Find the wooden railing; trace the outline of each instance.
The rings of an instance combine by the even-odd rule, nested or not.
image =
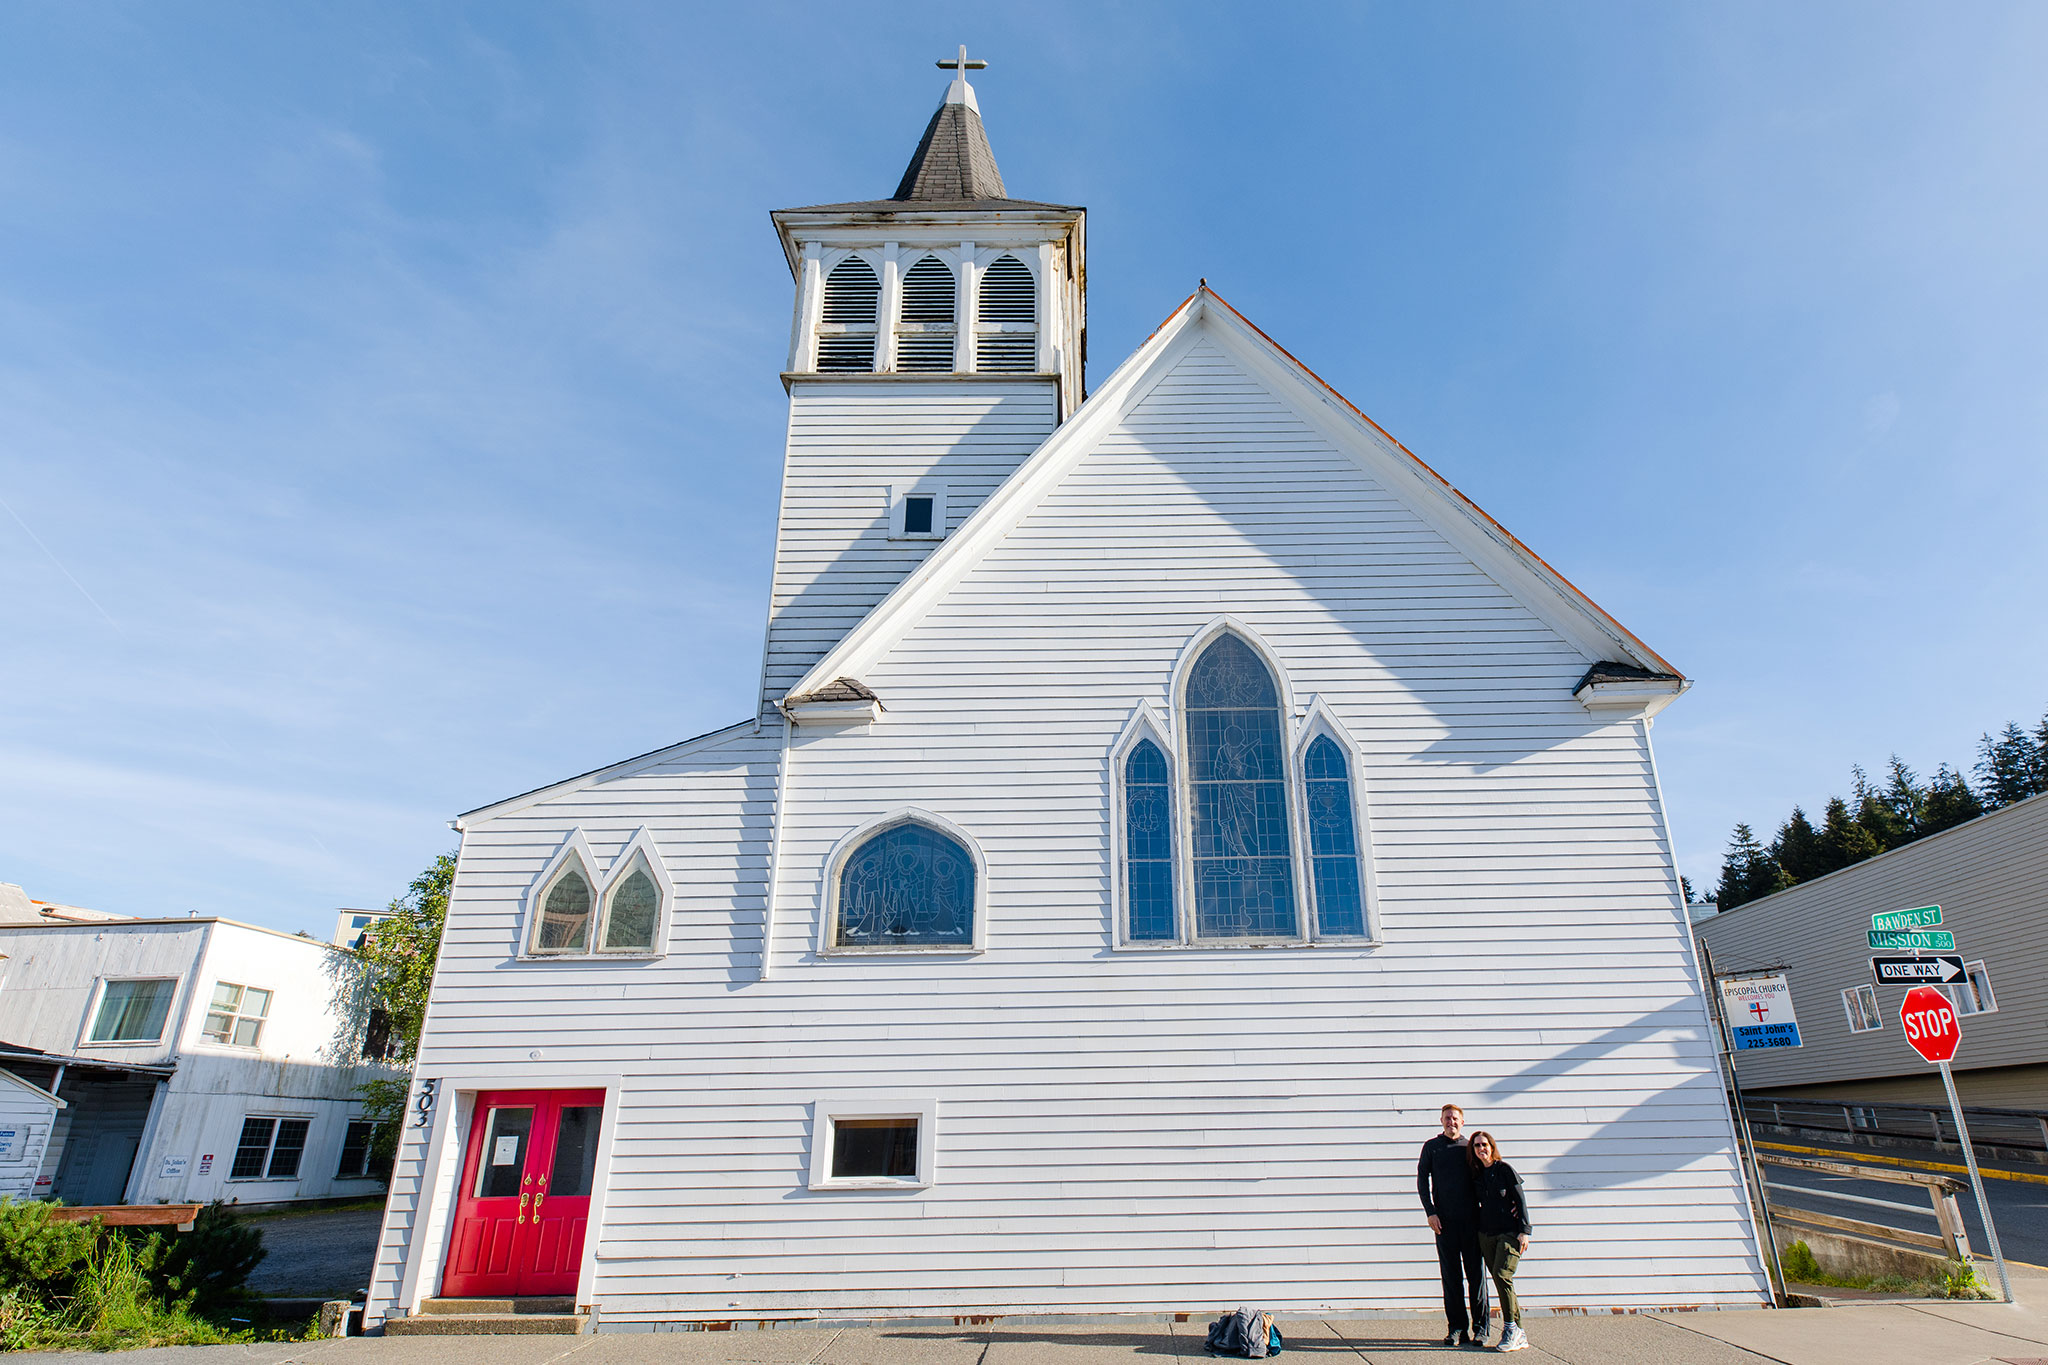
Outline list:
[[[1946,1176],[1888,1168],[1874,1168],[1842,1162],[1757,1153],[1757,1159],[1761,1164],[1820,1172],[1857,1179],[1921,1186],[1926,1191],[1940,1234],[1936,1235],[1775,1204],[1768,1208],[1771,1215],[1779,1220],[1943,1251],[1952,1259],[1968,1260],[1971,1254],[1967,1232],[1955,1196],[1968,1187],[1963,1182]],[[1765,1182],[1765,1189],[1917,1214],[1922,1210],[1916,1205],[1808,1187]]]

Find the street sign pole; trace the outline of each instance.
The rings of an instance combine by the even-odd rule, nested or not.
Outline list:
[[[1719,1043],[1717,1050],[1733,1100],[1732,1113],[1738,1144],[1738,1159],[1754,1181],[1755,1219],[1760,1222],[1770,1258],[1766,1270],[1768,1287],[1771,1271],[1776,1271],[1776,1289],[1773,1296],[1773,1307],[1785,1307],[1789,1301],[1789,1294],[1760,1167],[1756,1159],[1754,1139],[1748,1122],[1732,1050],[1732,1038],[1722,1006],[1718,975],[1714,972],[1710,948],[1703,940],[1696,940]]]
[[[1963,1111],[1948,1061],[1944,1060],[1937,1063],[1951,1106],[1959,1143],[1962,1149],[1984,1227],[1987,1243],[1991,1252],[2005,1303],[2013,1303],[2014,1299],[2007,1270],[1972,1145],[1964,1122]]]

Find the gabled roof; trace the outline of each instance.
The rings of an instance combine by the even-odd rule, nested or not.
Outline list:
[[[1678,671],[1432,469],[1208,288],[1205,281],[966,522],[788,691],[796,697],[843,679],[858,680],[1043,500],[1173,365],[1199,334],[1212,337],[1385,486],[1591,661],[1609,661],[1664,677],[1678,678]]]

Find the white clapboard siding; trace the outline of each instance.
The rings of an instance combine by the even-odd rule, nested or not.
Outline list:
[[[607,1328],[748,1318],[1209,1311],[1250,1300],[1285,1312],[1431,1306],[1441,1296],[1414,1185],[1416,1151],[1446,1099],[1497,1135],[1532,1195],[1538,1238],[1518,1280],[1532,1307],[1755,1305],[1765,1298],[1642,723],[1588,714],[1570,694],[1591,661],[1266,390],[1222,345],[1200,337],[1089,453],[862,676],[888,708],[873,727],[796,731],[786,757],[770,975],[759,980],[780,732],[769,724],[476,824],[468,832],[421,1067],[475,1074],[541,1047],[596,1074],[623,1075],[594,1289]],[[1112,928],[1109,750],[1142,700],[1166,712],[1172,668],[1192,635],[1225,612],[1259,634],[1284,666],[1297,703],[1319,700],[1357,741],[1384,941],[1373,947],[1118,950]],[[975,957],[820,959],[815,953],[827,854],[854,827],[906,805],[939,813],[978,840],[988,865],[987,951]],[[636,964],[513,961],[523,898],[572,828],[604,865],[643,824],[654,832],[679,893],[664,959]],[[861,1092],[927,1097],[939,1102],[935,1183],[918,1193],[812,1192],[805,1185],[814,1105]],[[843,496],[814,468],[786,494],[775,630],[770,673],[792,682],[863,601],[830,564],[851,554],[845,525],[821,515],[800,541],[786,509]],[[405,1239],[393,1232],[380,1253],[378,1303],[395,1297]],[[402,1161],[393,1219],[418,1190]],[[830,610],[801,601],[805,573]]]
[[[948,529],[958,526],[1046,439],[1057,422],[1057,392],[1050,382],[1003,380],[976,383],[899,380],[885,383],[801,382],[793,390],[766,650],[765,699],[778,698],[930,553],[936,541],[889,539],[891,487],[943,482]]]

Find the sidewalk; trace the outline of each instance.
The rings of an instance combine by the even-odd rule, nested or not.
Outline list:
[[[575,1365],[942,1365],[1109,1365],[1113,1362],[1204,1361],[1205,1322],[1119,1326],[805,1329],[713,1333],[611,1334],[586,1337],[405,1337],[338,1340],[303,1344],[158,1349],[121,1354],[122,1365],[537,1365],[566,1360]],[[1866,1365],[1970,1365],[2048,1360],[2048,1270],[2013,1266],[2017,1304],[1898,1303],[1822,1309],[1590,1316],[1531,1317],[1525,1325],[1533,1346],[1513,1358],[1521,1365]],[[1323,1365],[1449,1365],[1497,1356],[1441,1347],[1442,1319],[1429,1317],[1352,1320],[1282,1319],[1288,1356]],[[77,1361],[76,1355],[20,1354],[9,1362]]]

